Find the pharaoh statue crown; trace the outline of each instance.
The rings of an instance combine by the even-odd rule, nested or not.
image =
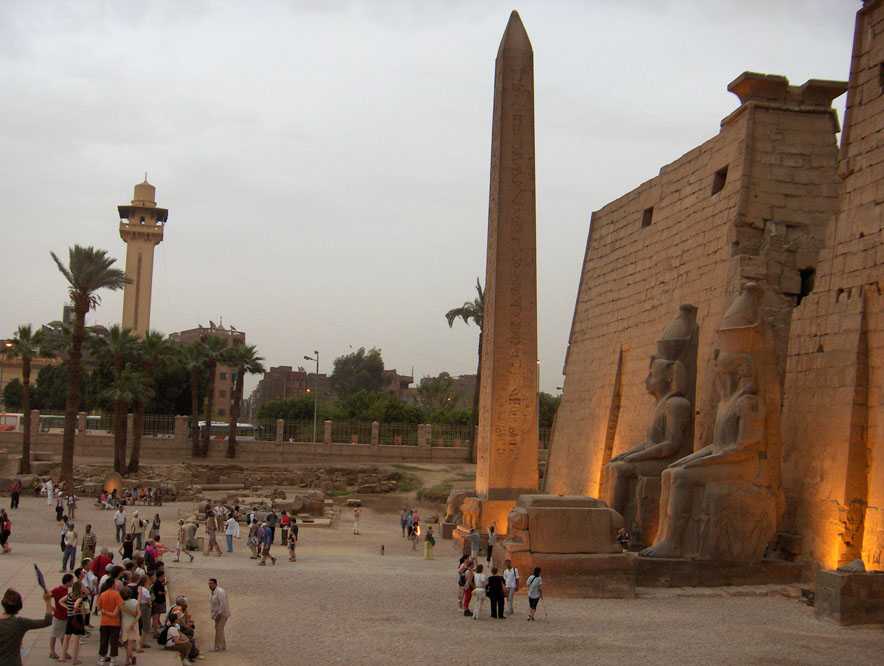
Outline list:
[[[696,317],[697,309],[695,305],[684,304],[679,307],[679,314],[666,326],[662,337],[657,342],[657,353],[652,359],[657,358],[672,361],[679,360],[687,348],[694,334],[696,327]]]
[[[762,348],[764,338],[760,310],[761,302],[765,291],[758,283],[750,282],[745,284],[724,315],[719,328],[719,348],[721,352],[738,353],[752,353]]]

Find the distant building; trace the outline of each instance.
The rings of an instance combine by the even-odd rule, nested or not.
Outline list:
[[[236,378],[236,373],[233,368],[219,364],[216,369],[214,386],[213,417],[225,418],[229,416]],[[199,326],[195,328],[170,334],[170,338],[184,344],[192,344],[208,336],[221,337],[227,339],[229,344],[245,344],[246,336],[245,332],[236,330],[232,325],[228,328],[210,321],[208,327]]]
[[[22,381],[22,359],[19,357],[10,357],[5,354],[5,350],[12,345],[12,340],[3,338],[0,342],[0,408],[5,409],[5,405],[3,401],[3,392],[7,384],[16,379]],[[32,385],[35,383],[39,370],[44,367],[60,362],[60,360],[42,357],[34,357],[31,361],[31,370],[30,381]]]
[[[399,375],[395,368],[390,370],[384,370],[383,375],[383,385],[382,390],[393,395],[400,400],[406,400],[409,393],[409,387],[413,382],[413,376]]]
[[[259,382],[249,398],[249,413],[252,418],[256,416],[261,407],[268,402],[275,400],[293,399],[311,395],[314,390],[318,391],[320,397],[327,397],[331,392],[329,378],[324,374],[307,373],[302,366],[295,370],[290,366],[276,366],[270,368]]]
[[[472,409],[476,387],[477,376],[474,374],[466,374],[454,378],[455,408],[460,409]]]

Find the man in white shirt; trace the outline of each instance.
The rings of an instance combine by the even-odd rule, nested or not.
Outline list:
[[[125,508],[121,505],[114,514],[113,519],[115,530],[117,543],[122,543],[125,533],[125,528],[127,520]]]
[[[228,553],[234,553],[233,544],[234,538],[239,539],[240,535],[240,528],[239,524],[233,516],[230,516],[225,523],[225,531],[227,550]]]
[[[513,602],[515,593],[518,589],[519,583],[519,574],[518,569],[514,567],[508,558],[505,562],[505,568],[503,574],[506,589],[507,599],[507,614],[511,616],[514,612]]]
[[[208,584],[210,591],[210,613],[215,625],[215,634],[213,651],[226,651],[226,642],[224,630],[227,620],[230,616],[230,610],[226,591],[218,585],[217,579],[210,577]]]

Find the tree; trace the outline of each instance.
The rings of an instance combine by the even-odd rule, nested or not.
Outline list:
[[[384,380],[383,376],[384,366],[380,349],[373,348],[366,352],[365,347],[361,347],[355,352],[335,358],[333,372],[330,379],[333,389],[342,400],[360,391],[380,391],[383,387]]]
[[[548,428],[552,427],[556,412],[561,401],[561,396],[554,396],[548,393],[542,392],[539,395],[539,427],[544,428]]]
[[[107,390],[107,399],[114,404],[122,404],[127,405],[139,400],[145,399],[146,393],[145,380],[141,373],[130,367],[125,367],[119,375],[115,376],[114,380]],[[125,409],[121,416],[115,409],[114,416],[114,469],[121,474],[125,473],[126,459],[126,443],[128,426],[127,421],[127,414]]]
[[[6,384],[3,391],[3,403],[6,410],[15,409],[19,409],[22,407],[23,393],[23,386],[21,380],[16,377]],[[33,398],[31,403],[34,403]]]
[[[281,419],[295,421],[313,419],[314,403],[314,399],[308,395],[303,397],[277,400],[272,400],[262,404],[258,411],[257,416],[260,419]]]
[[[68,264],[64,266],[55,253],[50,253],[57,267],[67,281],[69,298],[74,308],[74,318],[71,334],[71,341],[68,363],[69,380],[65,409],[65,419],[62,454],[62,478],[69,487],[73,486],[74,437],[77,423],[77,412],[79,407],[82,375],[82,351],[85,334],[85,315],[100,303],[100,297],[97,293],[100,289],[121,290],[129,281],[123,271],[112,267],[116,260],[103,250],[75,245],[69,249]]]
[[[191,430],[192,458],[201,456],[199,420],[199,413],[200,399],[204,381],[205,371],[205,365],[204,348],[200,342],[178,346],[178,355],[181,366],[188,372],[190,377],[191,417]]]
[[[131,331],[118,325],[114,325],[91,338],[89,348],[98,360],[112,367],[112,383],[104,392],[103,397],[111,401],[113,413],[112,424],[114,435],[114,470],[122,475],[125,471],[127,441],[127,414],[135,392],[132,386],[133,379],[130,374],[123,382],[122,374],[130,368],[136,352],[138,341]]]
[[[136,346],[136,361],[140,368],[143,380],[143,390],[134,398],[134,414],[132,444],[132,449],[129,462],[126,469],[127,474],[133,474],[137,472],[140,466],[140,454],[144,425],[146,400],[153,396],[156,388],[156,374],[159,369],[170,363],[173,356],[173,347],[161,332],[148,330]]]
[[[34,402],[37,408],[44,410],[57,410],[64,409],[69,381],[69,374],[65,363],[57,365],[51,365],[42,367],[37,376],[37,382],[34,393]]]
[[[454,387],[455,383],[450,374],[446,372],[442,372],[436,377],[425,376],[421,380],[417,389],[417,395],[419,404],[426,409],[431,410],[443,410],[453,407],[457,397]]]
[[[484,320],[484,290],[477,276],[476,289],[478,297],[471,301],[465,302],[462,306],[450,310],[444,315],[451,329],[454,321],[460,318],[468,325],[472,322],[479,328],[478,355],[475,390],[471,422],[473,435],[471,439],[471,461],[476,462],[476,446],[475,437],[478,414],[481,383],[481,370]]]
[[[204,362],[204,366],[207,377],[207,384],[205,404],[205,421],[206,427],[202,433],[200,454],[205,458],[208,454],[211,433],[216,371],[219,364],[223,364],[224,355],[228,344],[227,339],[214,335],[204,335],[200,342]]]
[[[246,373],[257,374],[266,372],[262,364],[263,358],[258,355],[255,346],[236,343],[227,349],[223,356],[223,363],[232,368],[236,375],[228,424],[228,442],[227,457],[235,459],[236,451],[236,438],[237,428],[244,387],[244,377]]]
[[[31,373],[31,365],[33,358],[46,354],[43,348],[43,336],[40,330],[34,332],[30,324],[19,326],[14,337],[4,351],[6,356],[20,358],[22,363],[21,398],[21,407],[23,415],[22,422],[23,429],[22,442],[21,473],[30,475],[31,421],[31,385],[30,381]]]

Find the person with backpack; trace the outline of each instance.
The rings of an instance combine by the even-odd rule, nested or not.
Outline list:
[[[463,612],[464,616],[469,617],[473,616],[473,612],[470,609],[470,605],[472,598],[473,592],[476,586],[475,575],[473,568],[473,560],[467,560],[467,566],[464,572],[463,585],[464,590],[463,603]]]
[[[504,601],[506,594],[505,581],[503,576],[499,575],[497,567],[493,567],[491,571],[492,575],[488,579],[486,587],[486,594],[490,602],[491,608],[491,617],[498,619],[505,619],[504,612]]]
[[[466,580],[466,572],[469,567],[469,559],[467,555],[462,555],[459,560],[457,573],[458,589],[458,606],[460,610],[464,610],[464,599]]]
[[[165,625],[160,632],[158,639],[159,644],[163,646],[163,649],[177,652],[181,660],[181,663],[188,666],[192,663],[188,658],[191,651],[191,642],[183,633],[180,626],[178,613],[170,612]]]
[[[519,587],[519,570],[513,566],[511,560],[507,559],[505,562],[505,568],[503,574],[506,589],[507,609],[507,614],[512,615],[514,612],[514,596]]]
[[[529,608],[530,606],[528,621],[534,621],[537,607],[540,601],[543,597],[542,590],[541,568],[536,567],[531,575],[527,578],[526,583],[528,590]]]
[[[433,536],[432,526],[427,528],[427,533],[425,537],[424,550],[424,559],[430,560],[433,559],[433,549],[436,543],[434,535]]]

